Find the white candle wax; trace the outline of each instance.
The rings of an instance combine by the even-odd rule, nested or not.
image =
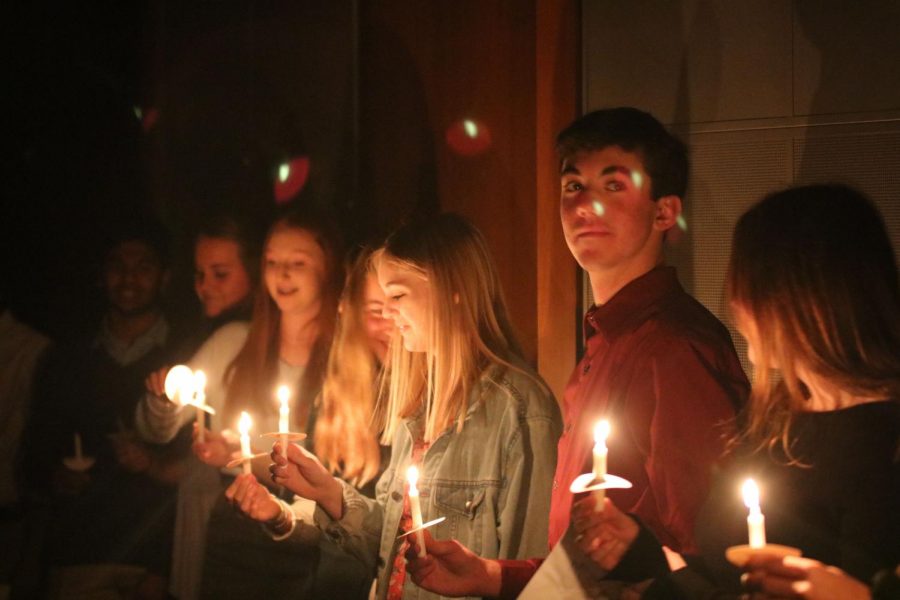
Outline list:
[[[600,481],[605,479],[607,474],[607,464],[608,450],[606,442],[610,429],[609,421],[605,419],[597,422],[594,429],[593,466],[593,472],[595,480]],[[595,498],[595,510],[599,512],[603,510],[605,497],[605,490],[601,489],[594,492]]]
[[[77,461],[81,461],[83,457],[82,440],[79,432],[74,432],[74,444],[75,458]]]
[[[287,446],[289,442],[289,438],[287,434],[290,432],[290,427],[289,416],[290,412],[289,405],[290,391],[287,386],[282,385],[278,388],[277,395],[280,401],[279,416],[279,432],[283,434],[281,435],[282,451],[282,456],[287,459]]]
[[[417,529],[416,534],[419,549],[418,556],[421,558],[425,556],[424,531],[421,529],[423,524],[419,493],[416,487],[419,473],[415,466],[410,466],[407,471],[407,478],[409,485],[409,489],[408,493],[413,529]]]
[[[251,464],[249,459],[252,455],[250,444],[249,430],[252,425],[252,420],[247,412],[242,411],[238,426],[240,434],[241,453],[243,458],[245,458],[242,465],[244,474],[249,474],[251,471]]]
[[[765,523],[764,515],[761,512],[759,502],[759,490],[752,478],[745,481],[742,489],[744,502],[749,510],[749,514],[747,518],[749,543],[751,548],[762,548],[766,546]]]
[[[194,402],[196,406],[196,413],[198,432],[197,441],[202,443],[205,442],[205,417],[203,408],[205,405],[205,393],[206,377],[203,371],[199,370],[194,373]]]

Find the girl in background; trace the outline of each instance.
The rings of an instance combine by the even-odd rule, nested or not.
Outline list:
[[[286,574],[275,564],[261,558],[272,541],[258,528],[249,528],[228,508],[213,508],[223,489],[222,472],[237,447],[235,438],[222,433],[228,428],[236,428],[239,413],[246,410],[254,417],[253,435],[277,429],[278,406],[274,390],[283,383],[291,388],[292,431],[313,431],[315,417],[313,402],[321,386],[342,281],[339,236],[330,221],[312,212],[293,212],[277,220],[268,233],[261,262],[261,279],[250,324],[235,322],[220,328],[203,344],[188,364],[195,369],[202,369],[207,376],[206,401],[215,411],[203,442],[194,442],[194,457],[179,489],[171,592],[182,600],[236,594],[247,596],[270,595],[266,586],[276,586],[282,595],[302,595],[314,577],[318,554],[317,536],[309,534],[298,552],[317,557]],[[195,419],[195,410],[183,410],[163,396],[166,371],[162,369],[147,378],[148,395],[138,407],[137,424],[144,437],[161,443],[170,440],[181,426]],[[265,462],[254,461],[254,469],[265,471]]]

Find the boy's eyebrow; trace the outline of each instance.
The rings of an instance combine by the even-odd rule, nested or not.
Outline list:
[[[580,172],[574,164],[568,163],[562,164],[562,169],[559,175],[573,174],[580,175]]]
[[[601,172],[601,176],[616,172],[621,173],[627,176],[631,176],[631,170],[623,166],[619,165],[612,165],[604,168]]]

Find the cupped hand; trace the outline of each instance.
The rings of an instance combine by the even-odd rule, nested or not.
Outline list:
[[[233,449],[224,435],[219,432],[208,430],[204,431],[204,442],[198,441],[198,427],[195,422],[193,431],[194,441],[192,445],[192,449],[195,455],[203,462],[211,466],[218,468],[225,467],[232,458]]]
[[[501,584],[500,564],[496,561],[481,558],[456,540],[435,540],[426,529],[424,535],[426,554],[423,558],[418,557],[418,543],[415,535],[409,535],[409,547],[406,553],[407,571],[415,584],[426,590],[445,596],[499,596]]]
[[[161,397],[165,397],[165,380],[170,368],[167,366],[150,373],[145,379],[145,386],[148,392]]]
[[[237,476],[230,486],[225,490],[225,495],[232,506],[243,514],[259,522],[270,522],[280,515],[281,508],[273,495],[251,474],[242,474]]]
[[[794,556],[780,557],[758,555],[752,556],[745,567],[746,572],[742,580],[746,589],[754,593],[753,598],[800,598],[812,600],[867,600],[871,597],[869,587],[850,576],[837,567],[827,565],[812,559]]]
[[[118,464],[127,471],[133,473],[143,473],[149,470],[152,465],[153,460],[151,454],[145,445],[129,436],[118,434],[109,437],[110,438]]]
[[[335,519],[340,519],[342,515],[342,489],[340,484],[332,474],[326,469],[315,455],[293,442],[288,444],[287,459],[281,455],[282,441],[274,444],[271,456],[273,463],[269,468],[273,482],[286,488],[299,496],[315,501]]]
[[[609,499],[605,497],[603,511],[596,511],[596,497],[592,494],[588,494],[574,503],[572,514],[577,546],[598,565],[609,572],[617,566],[638,535],[639,527],[635,520],[619,510]]]

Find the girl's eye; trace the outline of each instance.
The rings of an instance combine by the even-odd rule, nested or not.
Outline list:
[[[390,296],[392,300],[397,301],[406,295],[404,294],[397,294],[397,295]]]
[[[609,191],[621,191],[625,189],[625,185],[618,181],[609,181],[604,187]]]
[[[213,274],[216,279],[221,281],[227,278],[229,274],[227,271],[217,271],[213,273]]]
[[[577,192],[582,190],[583,186],[578,182],[574,181],[566,182],[563,187],[564,191],[571,193]]]

